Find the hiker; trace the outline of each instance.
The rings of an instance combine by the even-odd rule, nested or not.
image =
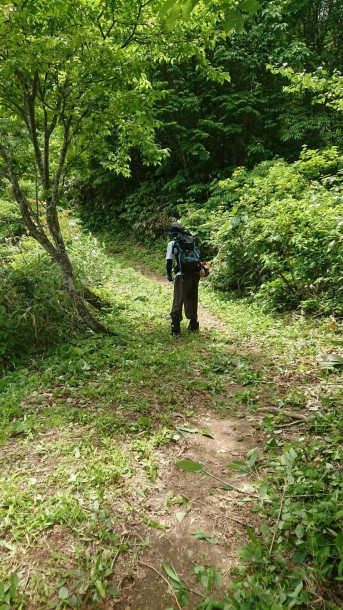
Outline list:
[[[166,260],[167,280],[173,282],[172,272],[175,272],[173,302],[170,314],[171,320],[171,335],[179,336],[181,332],[180,324],[182,319],[182,307],[184,306],[185,315],[189,322],[188,329],[192,332],[199,332],[198,311],[198,289],[200,274],[202,267],[198,250],[195,245],[193,236],[189,233],[178,223],[171,224],[168,234],[171,238],[167,247]],[[173,269],[173,261],[176,263]]]

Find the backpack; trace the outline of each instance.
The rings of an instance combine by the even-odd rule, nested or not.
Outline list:
[[[200,271],[201,267],[200,255],[198,250],[195,245],[195,241],[193,236],[188,234],[179,233],[176,237],[173,244],[173,252],[178,264],[177,266],[179,271],[183,274],[187,275],[195,273]]]

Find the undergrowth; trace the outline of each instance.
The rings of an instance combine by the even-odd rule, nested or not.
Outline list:
[[[220,576],[212,566],[196,565],[193,577],[202,585],[202,609],[278,610],[295,607],[337,609],[340,603],[343,566],[341,525],[343,496],[342,469],[342,402],[340,367],[335,365],[319,373],[317,363],[329,350],[340,354],[342,342],[339,324],[333,326],[331,319],[307,319],[301,316],[271,316],[242,301],[221,297],[204,283],[201,288],[201,301],[231,330],[229,335],[206,331],[197,336],[184,334],[178,343],[169,336],[166,317],[171,301],[171,285],[161,285],[137,270],[137,263],[164,275],[163,245],[148,249],[124,239],[83,237],[74,221],[68,220],[73,236],[73,257],[79,256],[80,272],[90,276],[94,287],[112,304],[101,317],[114,334],[103,337],[82,331],[43,354],[37,353],[25,364],[6,372],[0,381],[1,416],[0,439],[2,446],[0,489],[0,599],[4,608],[83,607],[90,602],[95,608],[118,595],[118,584],[113,567],[113,557],[126,552],[129,565],[146,543],[131,544],[122,533],[130,519],[145,524],[149,522],[149,498],[159,478],[166,452],[173,458],[172,438],[175,431],[175,411],[189,418],[204,401],[219,413],[247,413],[253,423],[256,411],[267,399],[280,407],[310,415],[308,426],[297,428],[293,438],[279,434],[283,416],[265,415],[262,426],[266,446],[252,461],[232,465],[239,477],[254,474],[259,491],[256,510],[263,520],[260,529],[247,528],[248,544],[242,549],[240,566],[232,569],[229,593],[218,595]],[[183,582],[169,579],[181,601],[186,599]],[[227,383],[242,387],[227,400]],[[27,564],[18,562],[25,556]]]

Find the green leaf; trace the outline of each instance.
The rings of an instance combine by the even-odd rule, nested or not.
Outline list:
[[[188,438],[189,436],[189,434],[196,433],[198,432],[198,429],[185,426],[179,426],[175,428],[183,437]]]
[[[258,546],[252,543],[249,543],[239,551],[239,555],[242,559],[244,561],[258,561],[262,558],[263,553],[262,549]]]
[[[293,555],[293,562],[296,564],[300,564],[304,563],[306,557],[306,553],[304,551],[296,550]]]
[[[176,3],[172,9],[170,14],[166,17],[166,25],[169,30],[173,29],[175,25],[180,12],[180,7],[178,3]]]
[[[205,471],[204,466],[200,463],[190,460],[182,460],[176,462],[176,466],[177,466],[182,470],[188,472],[195,472],[199,473]]]
[[[16,549],[15,545],[12,544],[3,539],[4,540],[0,540],[0,545],[7,549],[7,550],[12,551],[14,552]]]
[[[248,461],[247,462],[247,466],[250,468],[252,468],[256,462],[257,460],[258,452],[257,448],[253,448],[255,449],[251,449],[247,454]]]
[[[304,535],[304,531],[305,531],[303,524],[298,524],[295,529],[295,532],[298,539],[302,539]]]
[[[234,460],[225,466],[226,468],[234,470],[240,470],[241,468],[245,466],[245,462],[244,462],[240,460]]]
[[[204,429],[200,430],[200,432],[203,436],[213,439],[214,437],[210,432],[208,429]]]
[[[182,584],[179,577],[173,568],[172,568],[167,564],[163,562],[162,561],[161,565],[167,574],[169,578],[170,578],[181,586],[182,586]]]
[[[224,30],[226,34],[228,34],[234,29],[236,22],[237,17],[236,16],[236,11],[233,9],[231,9],[228,14],[228,17],[224,25]]]
[[[256,0],[242,0],[242,1],[239,6],[240,10],[243,11],[248,12],[252,14],[256,13],[261,8],[261,4]]]
[[[193,533],[193,535],[196,539],[205,540],[210,543],[213,544],[218,544],[219,542],[218,538],[215,537],[205,533],[200,530],[197,530],[197,531]]]
[[[260,546],[260,542],[259,541],[255,535],[252,530],[249,526],[246,526],[245,528],[249,537],[256,546]]]
[[[15,422],[13,422],[10,427],[10,435],[13,436],[25,433],[25,427],[23,423],[24,422],[17,421]]]
[[[230,596],[229,595],[228,600],[233,605],[236,610],[241,610],[241,606],[234,597],[235,596]]]
[[[261,499],[265,499],[268,498],[268,492],[269,490],[268,485],[265,481],[261,486],[259,491],[259,495]]]
[[[136,493],[142,497],[145,497],[145,493],[143,489],[137,486],[133,486],[133,488],[136,492]]]
[[[142,520],[144,522],[148,525],[157,529],[165,529],[170,528],[170,525],[167,525],[159,523],[154,520],[147,517],[143,517]]]
[[[166,0],[166,1],[162,6],[159,11],[159,16],[160,18],[164,18],[168,12],[178,1],[179,0]]]
[[[192,9],[193,9],[192,2],[191,0],[188,0],[182,4],[181,8],[182,12],[182,16],[185,20],[189,19]]]
[[[99,593],[102,598],[105,598],[106,596],[106,591],[104,585],[101,580],[96,580],[95,582],[95,586]]]
[[[193,427],[193,428],[186,425],[184,426],[178,426],[175,428],[179,431],[183,431],[191,433],[197,433],[198,431],[198,429]]]
[[[64,600],[68,598],[69,596],[69,592],[67,588],[63,586],[59,589],[58,596],[61,600]]]
[[[334,354],[328,354],[325,356],[325,360],[321,361],[319,364],[320,368],[330,368],[338,366],[343,366],[343,359],[341,356]]]
[[[300,592],[303,588],[303,582],[304,581],[300,580],[297,585],[295,589],[292,593],[288,593],[288,597],[295,598],[297,598]]]
[[[243,29],[244,25],[244,18],[241,12],[239,11],[238,10],[237,15],[236,24],[235,29],[237,33],[241,33]]]
[[[73,608],[77,608],[79,606],[79,602],[77,597],[74,595],[72,595],[68,600],[68,605]]]
[[[147,416],[144,416],[140,417],[137,423],[142,426],[149,427],[151,427],[151,422],[150,418],[146,417]]]

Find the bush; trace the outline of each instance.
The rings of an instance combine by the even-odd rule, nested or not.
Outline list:
[[[168,193],[167,188],[168,184],[160,180],[153,182],[145,181],[131,194],[123,194],[121,200],[99,200],[98,194],[94,193],[94,199],[88,195],[79,197],[78,205],[81,218],[92,230],[103,232],[104,230],[110,233],[127,232],[138,236],[140,240],[148,243],[163,235],[170,224],[176,208],[176,197]]]
[[[280,159],[262,163],[249,173],[242,167],[234,172],[232,178],[215,184],[212,189],[212,194],[205,206],[192,206],[181,220],[197,233],[204,246],[216,250],[214,285],[223,290],[238,290],[253,294],[262,302],[275,309],[285,310],[300,306],[307,310],[317,310],[343,313],[343,233],[342,187],[343,158],[335,148],[320,152],[304,149],[299,161],[289,164]]]
[[[19,210],[17,205],[12,202],[0,199],[0,241],[6,238],[15,237],[20,235],[24,233],[25,229],[20,216]]]
[[[63,341],[69,341],[72,333],[80,329],[82,324],[63,286],[59,269],[33,239],[24,236],[16,239],[4,238],[0,252],[0,368],[14,365],[30,356],[46,350]],[[89,235],[82,234],[79,221],[71,216],[69,210],[60,211],[60,220],[64,236],[73,262],[77,280],[81,287],[86,278],[93,286],[97,286],[106,273],[103,263],[104,255],[96,239]]]
[[[0,269],[0,368],[14,364],[20,360],[40,350],[47,349],[61,340],[67,338],[75,324],[75,320],[69,299],[62,287],[59,272],[55,265],[51,263],[47,257],[26,254],[25,260],[15,262]]]

